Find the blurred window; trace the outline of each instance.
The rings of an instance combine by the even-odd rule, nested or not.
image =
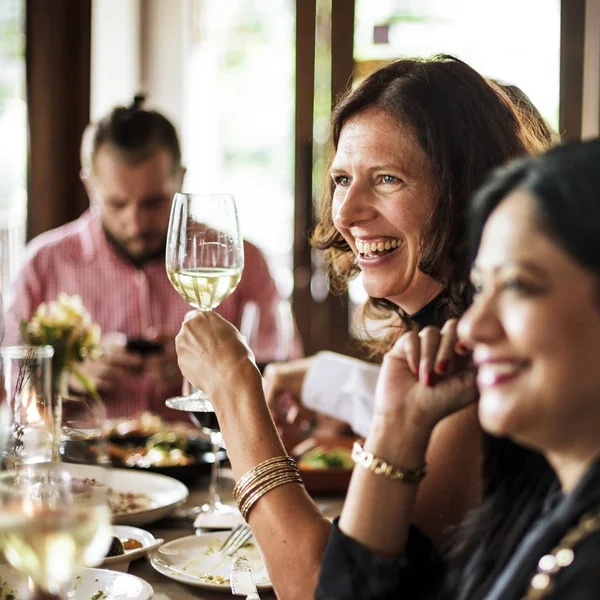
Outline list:
[[[359,77],[362,69],[369,73],[377,62],[406,56],[430,56],[437,53],[451,54],[463,60],[485,76],[518,86],[528,95],[553,128],[558,126],[560,58],[560,0],[509,0],[493,3],[476,0],[381,0],[356,0],[354,55]]]
[[[0,5],[0,209],[0,285],[4,291],[16,273],[25,243],[26,204],[27,121],[27,114],[25,96],[25,55],[24,16],[25,4],[24,0],[1,0]]]
[[[195,0],[192,5],[192,44],[185,76],[184,111],[182,142],[187,172],[184,190],[189,192],[210,191],[232,192],[236,197],[244,237],[261,248],[267,257],[271,271],[284,295],[289,296],[292,291],[292,256],[294,228],[294,122],[295,0]]]
[[[451,54],[461,59],[487,77],[520,87],[529,97],[552,127],[558,130],[560,59],[560,0],[506,0],[494,3],[476,0],[394,0],[356,0],[354,51],[356,83],[378,67],[391,60],[402,57],[427,57],[438,53]],[[354,307],[367,299],[359,276],[349,287],[351,302]]]

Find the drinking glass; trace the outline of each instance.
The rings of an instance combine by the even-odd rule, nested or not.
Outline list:
[[[16,570],[29,577],[29,588],[32,597],[66,596],[83,566],[97,566],[103,559],[112,539],[111,514],[108,502],[107,474],[103,461],[87,456],[86,464],[73,465],[60,462],[58,458],[65,458],[63,450],[63,430],[53,409],[51,386],[51,362],[54,351],[51,347],[15,346],[0,349],[2,363],[0,416],[9,423],[6,446],[0,479],[0,546],[7,560]],[[77,444],[82,439],[81,432],[90,428],[82,424],[89,422],[86,400],[78,399],[76,414],[87,417],[73,419],[69,403],[65,403],[67,423],[73,431],[75,422],[79,428],[75,437]]]
[[[29,577],[33,585],[34,595],[45,596],[66,597],[77,576],[85,566],[97,566],[103,559],[110,545],[112,536],[111,513],[108,505],[106,488],[98,479],[98,471],[93,472],[94,479],[77,477],[62,463],[53,462],[21,465],[0,475],[0,513],[4,527],[0,528],[0,540],[5,557],[16,570]]]
[[[107,417],[104,404],[93,398],[68,395],[62,397],[62,421],[60,431],[60,455],[63,462],[84,465],[91,465],[103,468],[111,467],[111,463],[108,452],[105,430]],[[108,476],[106,472],[102,472],[102,477],[106,480]]]
[[[166,266],[169,279],[176,291],[197,310],[211,311],[235,290],[241,278],[244,261],[243,244],[234,196],[226,194],[195,194],[177,193],[174,198],[167,237]],[[174,409],[199,412],[215,412],[207,396],[202,390],[196,390],[190,395],[171,398],[166,401],[167,406]]]
[[[301,348],[295,348],[295,325],[291,307],[289,301],[281,299],[261,306],[254,302],[245,303],[240,326],[240,331],[254,355],[257,366],[262,373],[268,363],[286,361],[301,354]]]
[[[51,346],[7,346],[0,348],[0,392],[4,408],[10,415],[10,424],[6,447],[3,451],[3,457],[6,468],[11,468],[21,464],[52,461],[54,450],[54,431],[56,415],[53,410],[52,396],[51,363],[54,352]]]
[[[209,435],[211,443],[214,459],[211,466],[211,473],[209,487],[209,501],[201,506],[189,509],[190,513],[230,514],[238,511],[237,510],[221,502],[219,491],[220,487],[219,483],[220,467],[220,453],[223,446],[223,440],[218,420],[215,413],[206,411],[202,412],[197,411],[190,413],[191,421]]]

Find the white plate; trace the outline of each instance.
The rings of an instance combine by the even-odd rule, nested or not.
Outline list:
[[[186,537],[175,540],[161,546],[151,557],[151,565],[160,573],[179,582],[194,586],[221,591],[230,592],[229,574],[233,557],[217,554],[218,549],[230,533],[229,531],[221,531]],[[257,546],[252,537],[249,543],[236,552],[235,556],[247,556],[255,583],[259,591],[267,591],[272,589],[272,584]],[[222,583],[214,583],[206,579],[203,575],[222,576],[226,581]]]
[[[89,600],[94,596],[98,597],[98,591],[105,592],[99,595],[99,600],[149,600],[153,594],[153,588],[145,581],[135,576],[124,573],[99,569],[86,568],[77,579],[74,588],[74,600]],[[5,600],[10,593],[15,593],[14,600],[18,600],[29,597],[27,586],[27,578],[17,572],[7,565],[0,565],[0,599]]]
[[[114,525],[112,528],[114,536],[121,540],[128,539],[135,539],[142,543],[142,547],[137,549],[129,550],[125,550],[125,554],[105,558],[100,567],[126,572],[131,561],[146,555],[151,551],[157,548],[163,543],[163,539],[157,539],[149,532],[145,530],[130,526]]]
[[[136,526],[149,524],[166,516],[178,505],[187,499],[189,492],[187,487],[177,480],[164,475],[127,469],[107,469],[107,483],[113,489],[120,492],[141,493],[147,494],[151,500],[150,507],[112,517],[115,524]],[[90,477],[90,466],[68,463],[64,464],[71,473],[78,477]]]

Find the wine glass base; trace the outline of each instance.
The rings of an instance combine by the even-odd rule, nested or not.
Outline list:
[[[207,395],[202,392],[200,394],[196,394],[189,396],[181,396],[169,398],[165,402],[166,406],[172,409],[191,412],[214,412],[214,409]]]
[[[198,512],[204,514],[215,514],[222,515],[235,514],[239,513],[238,509],[227,505],[219,501],[213,504],[207,503],[203,504]]]

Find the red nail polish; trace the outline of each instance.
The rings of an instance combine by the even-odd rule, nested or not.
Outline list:
[[[433,373],[431,372],[427,372],[425,375],[424,380],[425,386],[428,387],[432,387],[433,385]]]
[[[460,354],[466,354],[469,352],[469,348],[464,344],[462,342],[458,342],[455,348],[456,352]]]
[[[447,372],[449,364],[448,360],[444,359],[443,359],[438,362],[436,370],[439,374],[444,374]]]

